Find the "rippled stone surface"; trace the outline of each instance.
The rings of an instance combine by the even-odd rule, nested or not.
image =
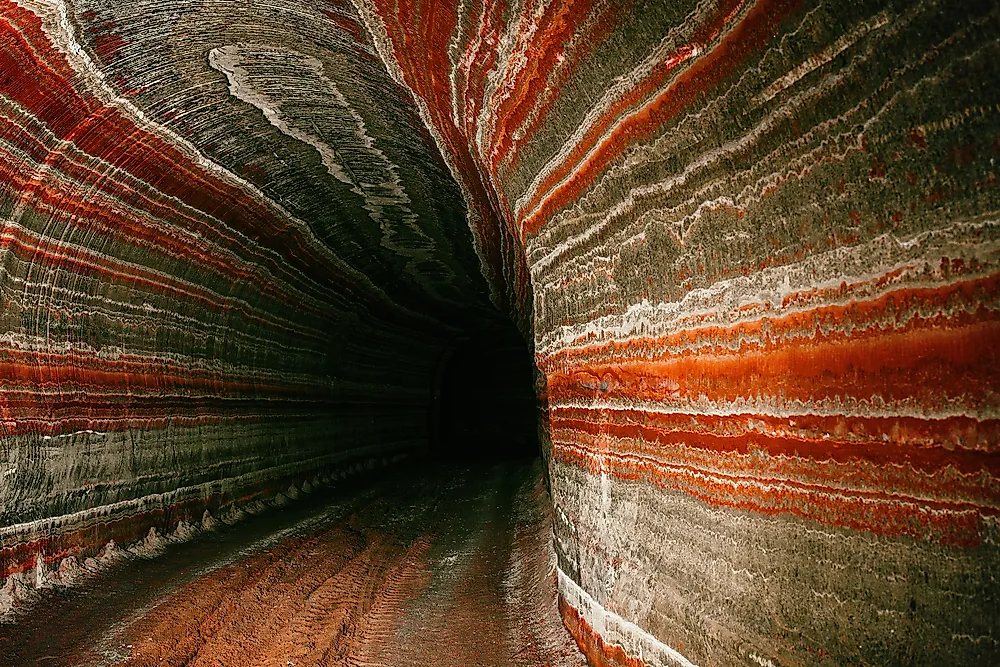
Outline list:
[[[396,78],[410,86],[465,188],[522,240],[532,289],[536,364],[546,376],[557,547],[568,619],[597,659],[613,664],[797,664],[991,662],[998,656],[997,523],[1000,229],[996,184],[998,12],[995,3],[785,2],[781,0],[661,3],[433,3],[433,13],[423,5],[365,0],[358,4]]]
[[[52,2],[8,2],[0,6],[0,184],[0,214],[3,220],[3,310],[0,336],[3,466],[0,493],[0,575],[57,569],[64,558],[90,558],[112,540],[122,544],[226,508],[358,462],[394,460],[426,449],[428,404],[437,360],[457,332],[500,320],[479,270],[460,195],[405,90],[392,83],[350,10],[289,8],[246,13],[244,6],[182,4],[167,12],[132,3],[93,7]]]
[[[7,470],[2,482],[4,573],[26,573],[99,550],[111,535],[124,542],[240,499],[270,495],[297,479],[353,461],[417,452],[426,442],[426,413],[437,360],[456,334],[507,314],[535,343],[564,617],[597,663],[634,664],[993,663],[1000,657],[997,587],[1000,415],[1000,222],[995,159],[1000,145],[1000,10],[993,2],[725,0],[614,3],[597,0],[253,3],[6,0],[0,85],[0,214],[4,215],[3,408]]]

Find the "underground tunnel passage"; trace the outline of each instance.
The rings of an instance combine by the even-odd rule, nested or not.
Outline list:
[[[515,327],[495,327],[459,337],[443,354],[436,375],[437,384],[432,397],[431,411],[430,454],[440,460],[463,461],[479,461],[528,458],[540,454],[538,438],[539,419],[534,367],[530,351]]]
[[[1000,86],[1000,7],[994,2],[774,0],[431,0],[415,3],[381,0],[0,0],[0,665],[376,665],[723,666],[1000,664],[1000,288]]]

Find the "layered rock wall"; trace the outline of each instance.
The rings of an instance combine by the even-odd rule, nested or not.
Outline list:
[[[344,0],[279,3],[10,0],[0,7],[0,212],[4,216],[3,407],[6,470],[1,484],[6,572],[93,548],[103,540],[286,484],[343,460],[412,451],[426,444],[428,406],[439,360],[460,333],[493,324],[498,307],[532,338],[546,404],[541,431],[549,467],[564,618],[597,664],[990,663],[999,653],[997,568],[1000,222],[995,159],[1000,148],[1000,10],[991,2],[769,0],[488,2]]]
[[[0,325],[0,541],[0,576],[53,567],[67,557],[86,558],[112,540],[122,544],[221,509],[345,467],[420,452],[428,446],[427,413],[437,360],[457,332],[499,319],[473,249],[460,194],[406,93],[390,80],[352,13],[330,8],[247,11],[230,3],[184,3],[165,13],[137,3],[90,5],[20,1],[0,3],[0,198],[3,308]]]
[[[1000,230],[995,159],[998,153],[998,11],[995,3],[729,1],[709,2],[393,3],[365,0],[360,6],[391,71],[414,92],[460,183],[522,243],[532,286],[535,360],[546,377],[556,540],[566,619],[599,664],[923,664],[988,662],[998,656],[997,522]],[[515,293],[519,273],[512,269],[507,284]]]

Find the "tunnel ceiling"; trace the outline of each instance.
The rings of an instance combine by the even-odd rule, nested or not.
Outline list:
[[[502,279],[487,283],[490,239],[474,240],[462,193],[406,89],[393,81],[350,6],[262,8],[244,4],[68,4],[8,2],[0,5],[0,209],[4,222],[2,365],[5,463],[0,495],[5,575],[32,567],[40,552],[48,562],[90,554],[111,539],[125,542],[228,504],[271,493],[321,472],[422,451],[427,445],[427,409],[437,362],[456,335],[505,323],[512,308]]]
[[[995,158],[1000,150],[1000,11],[993,2],[771,0],[314,2],[0,0],[0,214],[4,219],[0,364],[6,469],[0,486],[3,574],[44,573],[115,540],[122,543],[365,461],[387,461],[424,451],[435,379],[456,340],[507,321],[533,342],[564,619],[590,655],[655,664],[907,663],[915,650],[929,662],[984,661],[998,652],[997,525],[1000,229]]]

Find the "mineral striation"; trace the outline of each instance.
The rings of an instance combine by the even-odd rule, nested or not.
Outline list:
[[[267,496],[344,463],[419,453],[428,445],[435,380],[456,340],[511,319],[533,346],[564,620],[595,665],[986,664],[1000,660],[1000,355],[1000,197],[995,160],[1000,152],[1000,7],[994,2],[755,0],[604,1],[408,0],[224,0],[0,0],[0,214],[2,221],[0,576],[98,555],[109,540],[127,544],[223,507]],[[488,381],[472,376],[468,391],[489,393]]]

